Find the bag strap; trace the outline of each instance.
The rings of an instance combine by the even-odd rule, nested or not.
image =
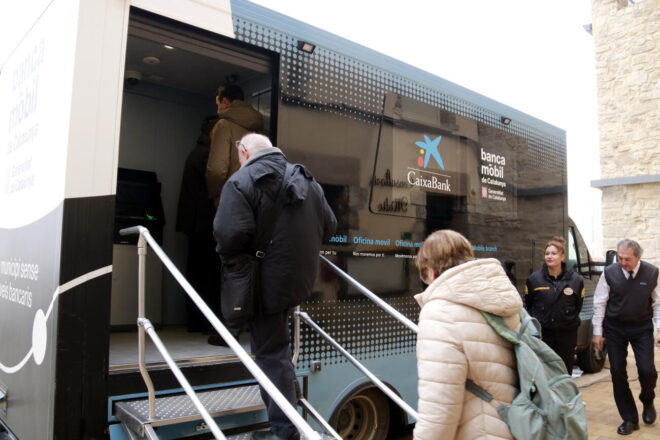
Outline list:
[[[541,337],[541,326],[538,320],[530,315],[524,308],[520,310],[521,328],[518,334],[518,336],[520,339],[526,330],[530,335],[540,339]],[[531,329],[527,330],[528,326]]]
[[[503,319],[498,316],[484,311],[480,311],[482,315],[488,324],[492,327],[495,332],[503,338],[512,343],[516,345],[520,343],[520,337],[522,333],[517,333],[511,329],[505,324]],[[521,321],[521,332],[523,328]],[[521,320],[522,322],[522,315]]]
[[[257,231],[254,249],[255,249],[255,257],[262,259],[266,257],[265,250],[270,241],[275,224],[284,206],[284,198],[285,188],[294,169],[294,165],[287,162],[282,178],[282,182],[277,195],[274,200],[273,205],[269,211],[261,215],[260,218],[264,220],[260,223],[257,223]]]
[[[533,336],[538,336],[538,331],[533,318],[522,308],[519,314],[521,322],[521,326],[518,332],[513,331],[506,325],[501,317],[484,311],[480,311],[484,318],[497,334],[516,345],[521,343],[520,340],[527,330]],[[466,390],[470,392],[485,401],[489,403],[493,400],[493,396],[470,379],[467,379],[465,385]]]
[[[531,336],[540,337],[539,331],[540,327],[537,320],[529,315],[524,308],[520,310],[519,315],[521,324],[519,332],[516,332],[509,328],[501,317],[484,311],[480,311],[482,315],[487,322],[494,330],[497,334],[515,345],[520,344],[520,340],[525,333],[529,333]]]
[[[483,388],[470,379],[467,379],[465,385],[466,390],[470,392],[485,401],[489,403],[493,400],[493,396]]]

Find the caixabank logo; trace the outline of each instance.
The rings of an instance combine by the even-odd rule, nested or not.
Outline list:
[[[439,144],[443,137],[439,136],[432,140],[426,135],[424,135],[424,142],[420,141],[415,142],[415,145],[419,147],[420,155],[417,162],[419,167],[427,168],[432,157],[436,162],[440,168],[444,170],[445,168],[439,149]]]
[[[407,180],[410,185],[448,193],[452,192],[451,184],[450,180],[451,176],[438,172],[445,169],[445,164],[440,150],[440,146],[442,139],[442,135],[432,138],[424,134],[424,141],[414,141],[414,146],[418,149],[419,155],[417,159],[417,164],[418,168],[408,167]]]

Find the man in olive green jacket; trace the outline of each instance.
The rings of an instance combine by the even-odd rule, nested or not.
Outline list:
[[[249,104],[244,101],[244,93],[238,85],[228,84],[219,87],[216,96],[216,101],[219,119],[211,133],[211,142],[205,175],[209,198],[213,200],[214,208],[218,207],[222,188],[231,175],[239,169],[238,151],[235,145],[246,133],[263,131],[263,116]],[[228,344],[217,334],[211,334],[208,339],[208,344],[225,346]],[[237,338],[240,330],[238,327],[229,327],[230,332]],[[216,304],[220,304],[221,289]]]
[[[218,205],[221,191],[224,184],[233,173],[240,168],[235,142],[240,140],[244,135],[250,132],[263,132],[263,116],[249,104],[244,101],[244,95],[242,90],[238,85],[228,84],[219,88],[216,97],[219,119],[214,128],[211,135],[212,140],[206,170],[206,180],[209,197],[213,199],[216,208]]]

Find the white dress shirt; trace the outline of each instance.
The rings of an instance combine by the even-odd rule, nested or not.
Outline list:
[[[594,294],[593,303],[593,315],[592,319],[593,329],[593,335],[602,335],[602,325],[605,314],[607,304],[609,297],[610,288],[607,283],[606,278],[603,272],[598,283]],[[655,328],[660,330],[660,273],[657,282],[652,294],[653,319],[655,324]],[[641,264],[641,259],[633,270],[633,276],[634,278],[637,274]],[[627,280],[631,275],[621,267],[621,269]]]

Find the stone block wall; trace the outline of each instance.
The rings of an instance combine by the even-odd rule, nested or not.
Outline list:
[[[625,0],[592,0],[592,30],[595,44],[598,96],[600,143],[601,179],[607,179],[660,175],[660,0],[638,0],[632,3]],[[644,249],[644,259],[656,265],[660,265],[660,182],[609,186],[602,187],[603,249],[613,249],[618,240],[625,237],[638,240]]]
[[[604,226],[603,231],[604,249],[614,249],[618,241],[622,238],[631,238],[639,242],[644,250],[643,259],[656,265],[660,265],[660,211],[660,184],[654,183],[653,184],[623,185],[604,188],[602,194],[602,217]]]

